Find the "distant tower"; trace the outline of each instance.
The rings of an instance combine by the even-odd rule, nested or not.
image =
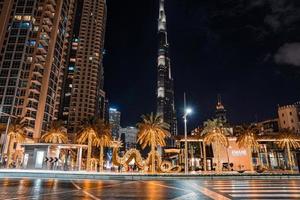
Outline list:
[[[175,107],[174,98],[173,80],[171,70],[169,54],[169,46],[167,38],[166,17],[164,5],[164,0],[160,0],[159,10],[158,29],[159,42],[158,57],[158,64],[157,71],[158,69],[157,97],[157,113],[163,116],[163,121],[170,125],[170,131],[173,136],[177,134],[177,123]],[[168,141],[168,145],[171,146],[173,145],[173,141]]]
[[[121,116],[121,112],[116,109],[112,108],[110,108],[109,111],[109,122],[111,126],[112,130],[112,136],[114,139],[118,139],[119,137],[119,131],[121,126],[120,125]]]
[[[227,118],[226,114],[227,112],[222,103],[221,97],[222,96],[218,95],[218,99],[216,107],[215,116],[218,119],[224,124],[228,123],[227,122]]]

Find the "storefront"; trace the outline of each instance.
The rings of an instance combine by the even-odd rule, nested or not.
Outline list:
[[[69,144],[55,144],[39,143],[34,144],[21,144],[24,149],[24,154],[23,158],[22,167],[26,169],[38,169],[59,170],[78,171],[82,170],[84,160],[82,158],[82,151],[87,148],[87,145]]]

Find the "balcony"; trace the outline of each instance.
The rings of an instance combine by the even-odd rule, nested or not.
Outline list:
[[[31,82],[31,83],[41,86],[42,85],[40,81],[36,79],[32,79]]]
[[[44,55],[36,55],[36,57],[38,60],[38,62],[45,62],[46,60],[46,56]]]
[[[51,29],[49,25],[47,24],[43,24],[43,29],[47,32],[51,32]]]
[[[54,6],[52,5],[56,5],[55,1],[53,0],[52,1],[48,1],[50,2],[46,5],[46,10],[48,10],[53,13],[55,12]]]

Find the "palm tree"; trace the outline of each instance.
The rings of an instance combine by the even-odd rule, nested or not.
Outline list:
[[[248,148],[248,151],[250,163],[250,171],[253,171],[252,158],[252,151],[254,152],[258,152],[259,144],[257,141],[257,135],[258,131],[259,131],[257,126],[255,125],[241,125],[243,126],[239,126],[236,128],[236,132],[238,135],[236,142],[238,144],[239,148]]]
[[[104,147],[110,146],[112,140],[111,133],[111,127],[109,123],[106,123],[102,120],[100,120],[97,125],[96,130],[97,136],[93,142],[93,145],[100,147],[99,160],[99,171],[103,171],[103,157],[104,151],[103,153]]]
[[[95,138],[97,138],[97,123],[100,121],[95,119],[90,119],[85,121],[84,121],[80,132],[78,134],[77,138],[77,142],[80,144],[85,144],[87,141],[88,145],[87,160],[86,167],[87,171],[89,171],[91,166],[91,161],[92,145]]]
[[[51,124],[50,128],[47,133],[43,135],[41,139],[47,143],[59,143],[59,144],[63,143],[67,143],[68,141],[68,137],[66,129],[62,124],[60,121],[55,121]]]
[[[163,123],[162,116],[151,113],[150,115],[143,115],[142,118],[143,121],[137,124],[138,130],[139,128],[138,135],[137,133],[138,137],[137,143],[141,144],[142,149],[143,149],[147,148],[145,147],[150,145],[151,149],[149,156],[151,156],[151,170],[150,170],[153,174],[155,171],[155,160],[156,150],[158,146],[162,147],[166,145],[165,138],[170,136],[170,134],[168,130],[169,129],[169,125],[164,122]]]
[[[9,138],[8,159],[7,166],[9,167],[11,160],[13,148],[15,142],[20,143],[24,142],[25,138],[26,140],[25,129],[25,125],[22,118],[17,118],[13,120],[12,120],[8,128],[8,131],[7,138]]]
[[[229,142],[227,136],[226,137],[227,129],[224,128],[222,124],[218,119],[213,119],[215,120],[209,120],[204,124],[205,126],[203,132],[202,130],[204,144],[213,144],[213,142],[216,146],[216,150],[217,168],[217,172],[221,171],[221,162],[220,158],[221,150],[221,146],[229,147]]]
[[[291,149],[295,149],[300,148],[300,137],[294,132],[289,129],[283,129],[279,134],[277,138],[275,143],[279,146],[278,147],[282,149],[286,149],[288,156],[288,168],[292,170],[293,165],[292,162]]]

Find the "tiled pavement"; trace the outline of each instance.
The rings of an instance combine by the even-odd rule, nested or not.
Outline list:
[[[195,180],[149,181],[129,181],[107,180],[76,180],[40,179],[12,179],[6,178],[0,180],[0,199],[20,199],[24,200],[31,199],[66,199],[71,200],[82,199],[86,200],[113,199],[174,199],[172,200],[213,199],[223,200],[232,199],[300,199],[300,180],[275,180],[271,179],[249,180]]]

